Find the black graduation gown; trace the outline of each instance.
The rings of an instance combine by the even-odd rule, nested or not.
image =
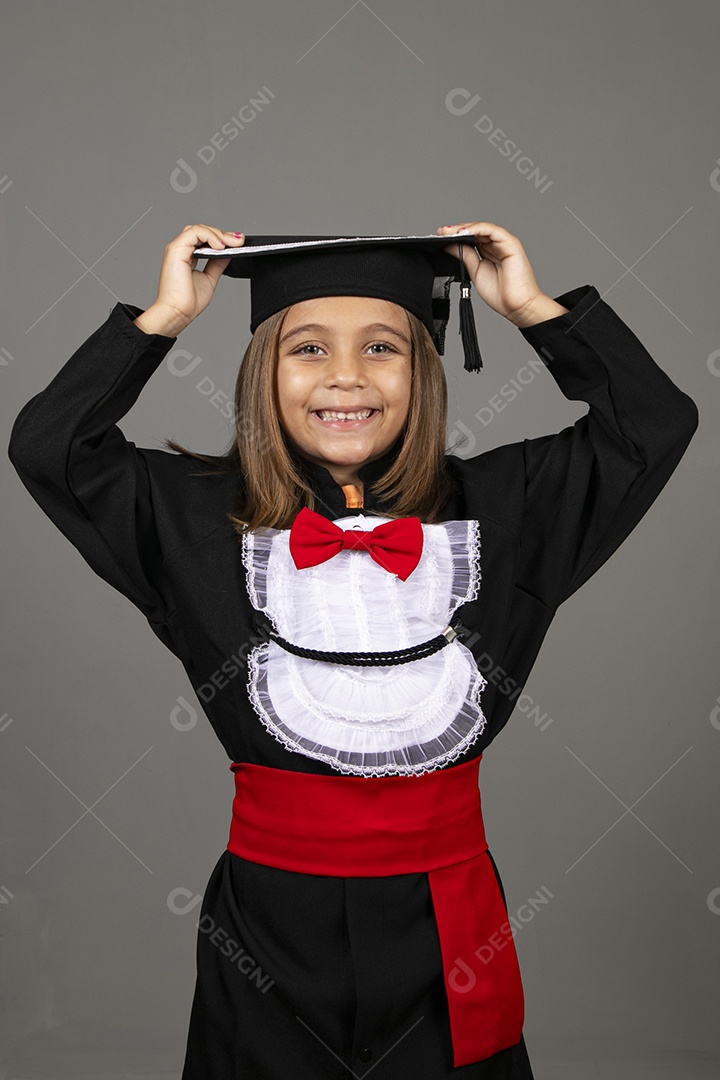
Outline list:
[[[200,911],[195,994],[191,1013],[183,1080],[274,1080],[361,1077],[484,1080],[530,1080],[532,1073],[523,1042],[489,1059],[454,1069],[439,944],[427,877],[424,873],[375,878],[340,878],[298,874],[253,863],[223,850],[211,875]],[[144,613],[153,631],[184,665],[204,711],[231,760],[337,776],[331,765],[285,748],[261,724],[245,693],[245,659],[256,638],[237,537],[225,515],[233,510],[238,477],[192,477],[201,463],[163,450],[138,448],[116,427],[177,339],[143,332],[131,322],[143,309],[118,302],[102,324],[16,417],[8,455],[30,494],[96,572]],[[561,431],[496,448],[468,459],[448,459],[459,488],[443,519],[478,519],[482,538],[480,595],[457,612],[471,632],[471,649],[489,682],[482,695],[486,729],[455,765],[483,752],[507,721],[557,608],[607,560],[645,514],[675,469],[698,424],[698,411],[692,399],[675,385],[593,286],[585,285],[555,298],[570,312],[521,330],[567,398],[588,402],[589,412]],[[306,463],[329,519],[347,514],[341,489],[324,468]],[[366,485],[366,508],[373,509],[367,484],[386,467],[383,459],[360,470]]]

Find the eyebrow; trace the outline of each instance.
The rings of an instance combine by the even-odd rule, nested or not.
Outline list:
[[[407,336],[397,329],[387,324],[376,322],[367,325],[361,328],[361,332],[380,331],[393,335],[403,341],[406,345],[410,345],[410,341]],[[329,328],[325,325],[317,323],[308,323],[293,329],[283,336],[280,340],[281,345],[288,339],[298,334],[308,332],[320,332],[327,331]]]

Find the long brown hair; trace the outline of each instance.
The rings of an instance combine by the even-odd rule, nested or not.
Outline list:
[[[302,462],[288,440],[279,421],[275,385],[279,341],[284,319],[290,308],[286,307],[259,324],[246,350],[237,376],[234,400],[234,438],[224,455],[205,455],[192,452],[170,438],[162,441],[167,448],[215,467],[191,475],[201,476],[236,473],[239,481],[238,511],[227,516],[238,533],[262,526],[288,528],[303,504],[314,510],[317,498],[302,469]],[[436,522],[455,485],[445,463],[447,408],[447,386],[443,367],[428,330],[418,318],[407,311],[411,335],[412,380],[408,413],[394,460],[388,470],[369,487],[382,504],[384,517],[416,516],[428,523]]]

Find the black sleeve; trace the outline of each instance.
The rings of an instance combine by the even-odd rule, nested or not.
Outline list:
[[[153,622],[163,622],[175,607],[164,579],[153,511],[150,480],[144,452],[126,439],[115,423],[131,409],[142,389],[177,338],[144,332],[132,322],[143,309],[117,302],[106,321],[84,342],[44,389],[26,403],[14,421],[7,453],[21,480],[33,498],[98,575],[123,594]]]
[[[525,471],[525,498],[520,541],[520,562],[517,584],[553,609],[569,597],[602,566],[643,517],[676,468],[698,425],[698,410],[694,401],[674,384],[633,333],[591,285],[585,285],[554,298],[569,311],[520,331],[544,362],[567,399],[587,401],[590,410],[574,424],[554,434],[523,440]]]

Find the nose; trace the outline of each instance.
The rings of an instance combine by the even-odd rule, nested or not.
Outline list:
[[[326,367],[326,385],[331,386],[349,387],[367,385],[368,377],[367,370],[363,362],[362,356],[358,353],[356,348],[349,345],[340,345],[333,350]]]

